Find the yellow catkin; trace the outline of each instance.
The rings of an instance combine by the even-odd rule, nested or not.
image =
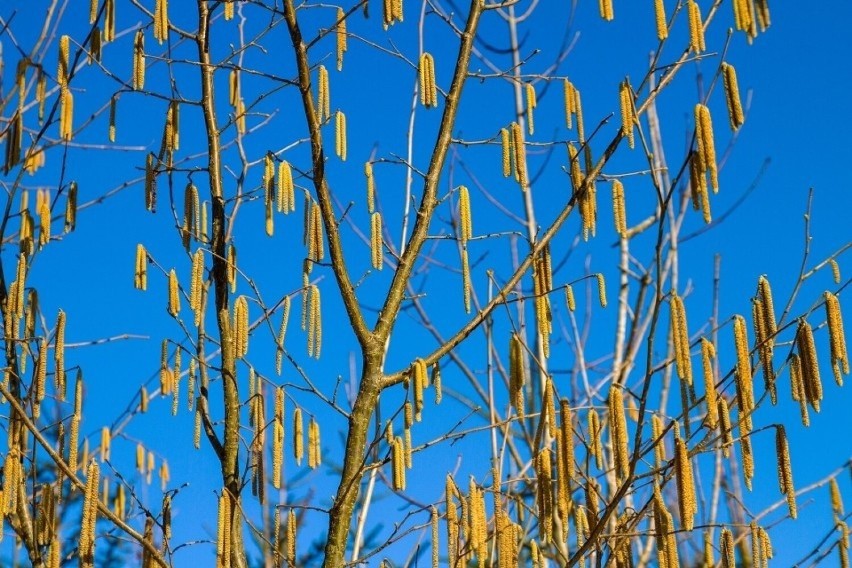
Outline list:
[[[234,15],[234,8],[235,0],[225,0],[224,5],[223,14],[225,21],[229,21],[233,19]]]
[[[703,373],[705,392],[705,403],[707,408],[706,421],[709,428],[714,429],[718,426],[718,422],[717,395],[715,385],[715,376],[713,362],[716,356],[715,347],[712,342],[702,337],[701,344]]]
[[[440,404],[442,399],[442,385],[440,367],[437,361],[433,366],[431,372],[431,378],[430,383],[434,386],[435,392],[435,404]]]
[[[692,467],[685,441],[678,437],[675,438],[675,464],[679,506],[682,526],[686,531],[691,531],[694,526],[694,518],[697,511],[697,505]]]
[[[633,150],[635,143],[634,130],[635,114],[634,114],[632,90],[630,86],[629,81],[625,79],[620,85],[619,91],[620,99],[621,127],[622,136],[627,138],[629,147]]]
[[[511,156],[511,152],[509,130],[503,127],[500,131],[502,165],[503,177],[508,177],[512,174]]]
[[[735,67],[725,62],[722,65],[722,72],[724,89],[729,117],[730,128],[735,132],[744,122],[744,115],[739,92]]]
[[[424,52],[420,57],[418,68],[420,97],[421,103],[424,107],[430,108],[438,105],[436,81],[435,78],[434,59],[431,54]]]
[[[73,133],[73,103],[74,97],[69,91],[61,100],[60,121],[60,137],[64,140],[68,141],[71,140]]]
[[[565,398],[560,400],[560,423],[561,433],[560,444],[562,453],[564,458],[562,470],[558,473],[565,478],[566,484],[575,478],[576,468],[574,454],[574,445],[572,419],[572,415],[569,403]]]
[[[737,396],[737,402],[741,415],[745,415],[743,422],[746,434],[751,431],[751,413],[754,408],[754,401],[751,365],[745,319],[737,314],[734,318],[734,332],[737,360],[735,373]]]
[[[665,441],[663,437],[664,425],[662,418],[658,414],[653,414],[651,423],[652,427],[652,436],[654,444],[655,468],[660,469],[663,463],[667,460],[665,446]]]
[[[54,342],[54,362],[55,366],[54,377],[54,385],[59,399],[64,401],[66,394],[65,359],[64,355],[65,343],[66,313],[60,309],[57,316],[56,328]],[[78,383],[82,380],[80,371],[78,370],[77,379]],[[74,388],[83,388],[80,384]]]
[[[663,0],[654,0],[655,18],[658,41],[662,41],[668,38],[668,32],[664,4]]]
[[[598,295],[600,306],[604,309],[607,305],[606,289],[604,277],[602,273],[597,273],[596,275]]]
[[[365,163],[364,172],[366,180],[366,191],[367,211],[372,214],[375,210],[375,179],[374,179],[372,163],[368,161]]]
[[[458,189],[459,193],[459,239],[464,246],[472,236],[472,224],[470,198],[468,188],[462,184]]]
[[[720,548],[722,559],[722,568],[736,568],[736,560],[735,558],[736,552],[733,535],[729,529],[723,528],[721,532],[719,549]]]
[[[805,397],[808,403],[818,412],[820,411],[820,402],[823,397],[823,390],[820,376],[816,350],[812,328],[803,318],[799,323],[796,338],[799,355],[802,380]]]
[[[576,307],[575,297],[572,286],[568,283],[565,287],[565,294],[566,304],[568,308],[571,312],[575,311]]]
[[[286,529],[285,544],[284,548],[287,568],[296,568],[296,552],[297,530],[297,521],[295,513],[293,509],[289,510]]]
[[[275,400],[273,430],[273,452],[272,475],[272,484],[275,489],[281,489],[281,476],[283,460],[283,443],[285,434],[284,425],[284,392],[283,387],[278,387],[275,393]]]
[[[179,314],[180,308],[180,297],[178,279],[175,270],[171,268],[168,278],[168,310],[169,314],[175,317]]]
[[[373,269],[381,270],[383,266],[383,253],[382,230],[382,218],[380,213],[377,211],[372,213],[371,218],[371,256]]]
[[[535,89],[531,83],[527,83],[525,86],[526,109],[528,133],[531,137],[534,133],[534,110],[537,105],[537,101]]]
[[[322,122],[330,118],[330,94],[327,68],[323,65],[318,66],[318,74],[317,109],[317,121]]]
[[[200,248],[195,251],[192,257],[190,281],[190,307],[194,313],[194,322],[197,327],[201,322],[201,317],[203,310],[203,283],[204,261],[203,250]]]
[[[438,568],[440,560],[439,539],[439,514],[437,508],[433,505],[430,510],[431,539],[432,559],[432,568]]]
[[[524,403],[525,363],[525,355],[522,343],[520,337],[516,334],[512,334],[510,341],[510,348],[509,352],[510,358],[509,392],[511,405],[515,410],[519,417],[523,417],[525,412]]]
[[[342,161],[346,161],[347,149],[346,118],[342,111],[338,110],[335,115],[335,141],[336,139],[335,150],[336,154]]]
[[[844,331],[842,314],[838,297],[827,290],[824,294],[826,313],[830,342],[830,355],[831,363],[836,381],[839,386],[843,385],[842,374],[849,374],[850,368]]]
[[[395,437],[393,442],[392,449],[391,462],[393,477],[393,487],[394,491],[401,491],[405,490],[405,451],[403,439],[400,437]]]
[[[109,427],[105,426],[106,427],[102,427],[101,433],[100,456],[102,462],[107,462],[110,458],[111,442],[111,435]]]
[[[728,457],[730,453],[730,447],[733,443],[733,437],[729,406],[724,396],[719,397],[718,406],[718,412],[720,420],[720,432],[722,436],[723,445],[722,445],[724,457]]]
[[[35,395],[33,405],[33,418],[38,419],[40,412],[40,405],[45,397],[46,391],[47,355],[47,340],[41,337],[39,340],[38,358],[36,362],[35,375]]]
[[[677,374],[681,380],[685,381],[688,385],[692,385],[692,367],[691,362],[687,320],[684,305],[682,299],[673,290],[670,302],[670,322],[674,348]]]
[[[598,412],[594,409],[590,409],[587,416],[588,426],[589,448],[589,452],[595,459],[596,464],[599,470],[603,468],[603,461],[602,442],[601,437],[602,429]]]
[[[424,405],[423,391],[428,385],[428,376],[426,362],[418,357],[412,365],[411,371],[413,382],[414,414],[414,418],[418,422],[422,420],[422,412]]]
[[[698,151],[701,155],[703,165],[710,177],[710,184],[715,194],[719,188],[714,138],[711,116],[708,107],[700,103],[695,106],[696,139]],[[691,1],[690,4],[696,4]]]
[[[319,359],[321,350],[322,340],[322,331],[320,291],[317,285],[311,285],[309,291],[308,314],[308,356]]]
[[[234,120],[236,127],[237,133],[240,135],[245,134],[246,130],[246,112],[245,103],[243,98],[239,98],[236,102],[234,113]]]
[[[600,14],[603,19],[607,21],[612,21],[614,18],[614,12],[613,7],[612,0],[599,0],[599,4]]]
[[[791,389],[792,399],[799,403],[801,418],[803,425],[809,427],[809,414],[807,406],[809,401],[805,390],[804,381],[802,374],[801,361],[799,355],[795,353],[791,355],[789,364],[791,383]]]
[[[276,373],[280,376],[282,368],[284,349],[284,344],[289,318],[291,303],[290,296],[285,296],[282,306],[282,318],[278,333],[276,340],[276,357],[275,359]]]
[[[471,280],[468,256],[468,252],[466,248],[461,249],[462,278],[463,282],[463,296],[465,311],[466,313],[470,313],[471,307]]]
[[[528,185],[526,159],[524,139],[522,130],[520,126],[517,122],[512,122],[511,127],[512,141],[511,145],[513,152],[514,169],[516,173],[516,178],[522,190],[526,190]]]
[[[291,165],[286,161],[280,161],[278,168],[278,184],[277,205],[278,211],[287,214],[295,210],[295,193]]]
[[[239,296],[234,303],[233,326],[234,333],[235,355],[238,358],[246,357],[249,343],[249,317],[248,302],[246,296]]]
[[[843,504],[841,495],[836,477],[832,477],[829,481],[830,499],[833,513],[839,517],[843,517],[844,511]]]
[[[81,568],[93,567],[95,550],[95,532],[97,516],[98,492],[100,470],[96,460],[91,460],[87,466],[86,475],[86,485],[82,510],[81,526],[78,551]]]
[[[764,376],[767,389],[770,393],[772,404],[776,404],[777,400],[773,362],[773,353],[777,331],[774,304],[771,288],[768,280],[765,276],[761,276],[758,281],[758,295],[760,307],[756,309],[761,318],[762,337],[759,343],[759,352],[764,368]]]
[[[132,85],[134,90],[140,90],[144,89],[145,77],[145,71],[144,34],[143,28],[136,31],[134,39],[133,70],[133,80]]]
[[[301,409],[297,407],[294,411],[293,416],[293,445],[294,457],[298,465],[300,465],[304,454],[304,445],[303,426],[302,413]]]
[[[223,491],[219,498],[217,521],[217,568],[223,568],[230,565],[231,520],[232,519],[231,500],[226,489]]]
[[[572,116],[576,111],[575,103],[574,88],[571,82],[566,77],[563,81],[563,102],[565,118],[566,128],[571,129],[573,125]]]
[[[740,420],[740,442],[742,457],[743,478],[747,489],[751,492],[755,467],[753,450],[750,436],[746,435],[743,431],[743,422]]]
[[[553,537],[553,503],[552,480],[552,463],[551,450],[548,448],[543,448],[538,454],[536,458],[536,469],[537,481],[536,485],[537,493],[537,508],[539,527],[539,536],[542,543],[549,543]]]
[[[319,425],[313,417],[312,417],[309,423],[308,440],[309,440],[308,455],[308,467],[315,470],[321,463],[321,446]]]
[[[345,14],[342,8],[338,7],[336,15],[337,23],[335,27],[336,37],[336,48],[337,70],[341,71],[343,67],[343,61],[344,55],[348,48],[347,43],[347,31]]]
[[[768,0],[755,0],[755,9],[758,23],[760,27],[761,31],[765,31],[771,24],[771,20],[769,11]]]
[[[182,240],[184,248],[189,251],[191,240],[200,238],[200,202],[197,188],[193,183],[189,182],[186,186],[184,192],[184,218],[181,230]]]
[[[405,428],[403,434],[403,442],[404,456],[405,468],[410,470],[413,466],[412,455],[412,445],[411,428]]]
[[[624,188],[622,182],[618,180],[613,180],[612,187],[612,194],[614,221],[616,233],[622,238],[626,238],[627,234],[626,213],[624,192]]]
[[[608,402],[610,428],[612,440],[614,463],[617,477],[620,482],[626,480],[630,473],[630,467],[627,426],[624,407],[623,393],[619,386],[614,385],[610,387]]]
[[[835,284],[840,284],[841,280],[841,274],[839,265],[836,260],[832,258],[828,261],[832,271],[832,276]]]
[[[227,251],[227,260],[226,273],[231,293],[235,293],[236,289],[238,271],[237,273],[237,250],[235,245],[229,243]]]
[[[154,37],[161,45],[168,37],[169,28],[168,9],[168,0],[156,0],[154,14]]]
[[[693,0],[689,0],[687,5],[689,22],[690,42],[690,50],[698,54],[706,50],[702,17],[700,9],[697,3]]]
[[[790,459],[788,442],[783,424],[776,426],[776,451],[779,486],[780,492],[786,496],[790,516],[794,519],[797,517],[797,510],[793,480]]]

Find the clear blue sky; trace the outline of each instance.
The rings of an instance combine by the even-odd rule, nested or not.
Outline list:
[[[779,311],[795,284],[803,253],[808,188],[814,188],[808,270],[850,241],[850,118],[847,109],[852,76],[851,5],[833,1],[808,9],[794,3],[772,2],[772,27],[749,47],[742,33],[733,34],[725,59],[737,67],[741,92],[750,102],[745,123],[720,174],[721,192],[711,198],[715,217],[731,212],[719,227],[681,245],[680,290],[691,289],[687,301],[692,335],[698,334],[711,314],[713,255],[721,255],[720,313],[723,320],[736,312],[748,316],[758,277],[765,273],[772,283]],[[27,283],[37,287],[48,327],[60,307],[68,313],[67,341],[74,344],[127,334],[135,337],[71,351],[68,366],[82,365],[86,379],[83,430],[97,443],[100,427],[117,419],[146,382],[155,387],[162,338],[182,339],[182,331],[166,313],[166,280],[151,266],[147,293],[132,289],[133,254],[140,241],[161,266],[187,276],[189,269],[168,201],[171,192],[180,215],[186,174],[175,174],[172,188],[161,175],[159,212],[145,213],[141,184],[136,182],[96,207],[80,212],[77,231],[39,252]],[[334,44],[326,38],[311,55],[325,55],[331,77],[332,107],[347,111],[350,158],[342,165],[326,144],[332,188],[362,232],[370,227],[364,204],[363,164],[372,154],[387,159],[406,156],[405,135],[415,71],[399,59],[380,56],[353,37],[342,74],[334,70]],[[641,3],[615,0],[615,22],[601,21],[596,2],[581,2],[569,32],[573,50],[553,74],[568,77],[582,90],[587,131],[615,112],[591,145],[598,153],[616,130],[619,82],[627,75],[637,84],[656,45],[651,0]],[[192,416],[182,398],[178,417],[170,417],[171,402],[155,400],[148,415],[138,416],[113,445],[113,462],[132,479],[137,439],[169,462],[173,489],[186,484],[174,501],[175,543],[215,537],[215,492],[220,486],[218,464],[205,440],[200,451],[192,449]],[[826,394],[821,414],[812,413],[810,429],[800,426],[797,406],[790,402],[787,371],[779,376],[779,406],[762,408],[755,417],[757,427],[779,422],[787,426],[797,488],[816,482],[852,458],[849,386],[837,388],[828,365],[827,332],[816,332]],[[81,204],[141,177],[145,153],[159,148],[166,103],[125,92],[118,103],[118,151],[71,147],[66,178],[78,180]],[[264,236],[262,199],[242,204],[235,232],[240,264],[269,303],[300,287],[302,199],[297,195],[297,214],[277,217],[274,238]],[[357,362],[356,345],[346,325],[335,317],[342,309],[330,270],[316,269],[323,292],[325,337],[321,361],[308,361],[296,297],[286,347],[321,388],[343,400]],[[724,2],[707,36],[709,57],[686,66],[658,102],[669,164],[681,164],[692,130],[692,108],[712,80],[732,17],[729,2]],[[580,277],[588,270],[608,275],[611,307],[594,307],[586,360],[599,360],[612,350],[617,260],[607,184],[600,183],[598,237],[574,249],[555,277],[557,285]],[[470,473],[484,480],[491,440],[480,434],[418,453],[408,479],[414,496],[427,504],[442,497],[444,473],[458,468],[460,486]],[[342,450],[343,419],[293,387],[290,391],[306,412],[322,420],[325,467],[310,474],[285,458],[290,493],[281,495],[285,503],[313,492],[317,506],[327,506],[336,485],[334,475]],[[467,86],[455,137],[471,140],[489,139],[512,120],[514,107],[509,83],[492,79]],[[777,565],[791,565],[832,527],[826,487],[799,500],[800,520],[771,527]],[[258,113],[267,113],[271,124],[245,140],[246,156],[253,162],[305,135],[295,89],[288,88],[257,104]],[[523,53],[531,56],[523,72],[538,75],[549,68],[563,44],[568,3],[541,3],[528,24]],[[434,321],[447,336],[464,323],[460,275],[433,267],[417,276]],[[354,14],[349,30],[416,60],[419,5],[408,1],[405,21],[382,33],[380,4],[371,2],[371,19]],[[499,176],[499,147],[463,149],[465,164],[503,205],[520,213],[518,186]],[[544,226],[570,194],[563,149],[557,148],[535,185],[536,213]],[[436,347],[411,310],[403,312],[390,348],[387,371],[396,371]],[[561,83],[537,82],[536,143],[574,138],[562,121]],[[771,430],[755,437],[757,468],[754,488],[745,505],[754,512],[779,499]],[[500,279],[508,277],[508,239],[472,243],[473,284],[480,300],[487,299],[487,268]],[[101,108],[120,85],[89,67],[74,80],[76,125]],[[398,246],[405,175],[402,166],[382,164],[376,168],[383,215]],[[104,49],[104,64],[128,79],[133,30],[146,18],[127,3],[119,2],[118,30],[128,33]],[[20,44],[29,47],[41,27],[46,1],[10,1],[0,8]],[[249,50],[245,63],[288,78],[295,72],[283,24],[264,41],[268,52]],[[439,86],[447,88],[457,42],[438,18],[428,17],[424,47],[435,55]],[[440,408],[428,402],[425,422],[413,430],[416,445],[434,439],[470,413],[463,405],[447,397]],[[269,331],[261,329],[248,354],[256,370],[271,380],[304,386],[292,365],[286,365],[283,379],[275,378]],[[626,178],[628,222],[634,224],[652,211],[654,197],[647,176]],[[521,230],[473,189],[475,233]],[[414,164],[424,170],[440,114],[417,110]],[[179,158],[205,151],[199,112],[183,110]],[[390,277],[387,266],[381,275],[367,275],[357,291],[371,321]],[[806,282],[792,314],[807,312],[827,289],[837,290],[827,269]],[[385,531],[408,507],[380,484],[371,520],[384,519]],[[355,282],[369,267],[369,250],[347,226],[343,240]],[[717,153],[722,156],[730,140],[720,84],[708,102],[715,120]],[[477,332],[457,351],[485,385],[483,332]],[[59,183],[62,149],[52,148],[45,169],[23,183],[31,191]],[[643,169],[642,151],[621,148],[603,173],[612,175]],[[76,5],[67,9],[57,31],[82,40],[88,13]],[[1,35],[4,94],[12,87],[18,57],[8,35]],[[554,369],[573,368],[574,356],[557,324],[550,366]],[[197,74],[190,64],[172,67],[182,97],[198,98]],[[686,20],[680,16],[660,62],[675,61],[686,42]],[[176,565],[212,562],[212,545],[189,546],[175,554]],[[482,30],[489,42],[502,47],[508,38],[502,21],[492,12],[483,17]],[[232,24],[218,21],[212,29],[227,36],[214,45],[214,56],[223,59],[238,40]],[[104,113],[74,142],[89,145],[107,145]],[[455,365],[444,363],[444,383],[468,398],[475,395]],[[299,547],[322,538],[326,517],[311,512]],[[565,258],[580,226],[574,218],[554,244],[554,257]],[[730,324],[719,333],[722,369],[734,365]],[[457,165],[441,183],[441,194],[461,182],[474,188],[473,179]],[[146,85],[166,93],[167,67],[153,63]],[[382,419],[394,414],[403,395],[399,386],[382,397]],[[271,83],[244,74],[243,92],[251,101]],[[453,242],[438,244],[435,260],[456,266],[458,255]],[[221,121],[227,116],[227,73],[216,77]],[[313,10],[303,21],[306,30],[331,21],[331,10]],[[157,510],[162,495],[155,483],[138,494],[143,503]],[[176,25],[194,26],[194,16],[174,1],[171,14]],[[430,233],[449,233],[450,209],[442,206]],[[400,564],[420,534],[385,554]],[[7,275],[14,269],[16,247],[6,244],[1,258]],[[505,313],[498,310],[497,345],[509,342]],[[688,213],[682,236],[704,227],[699,214]],[[258,188],[262,168],[256,165],[246,175],[245,190]],[[304,144],[282,154],[299,166],[308,154]],[[174,44],[174,58],[195,57],[193,46]],[[639,262],[649,261],[648,238],[635,245]],[[554,322],[567,322],[566,310],[557,294]],[[852,269],[849,252],[838,259],[846,282]],[[164,53],[147,30],[147,52]],[[840,476],[848,506],[852,493],[848,475]],[[224,163],[239,169],[239,156],[231,148]],[[226,191],[234,192],[237,175],[226,172]],[[207,179],[199,172],[192,177],[204,194]],[[767,159],[771,161],[753,191],[748,192]],[[480,60],[472,61],[472,71],[491,72]],[[56,53],[50,51],[44,66],[53,72]],[[500,54],[491,58],[506,69],[510,59]],[[821,307],[809,320],[815,325],[824,321]],[[790,349],[781,346],[776,355],[776,367]],[[560,394],[572,396],[564,374]],[[240,367],[242,390],[246,389],[246,366]],[[468,418],[465,428],[483,424],[478,418]],[[628,381],[634,386],[641,377],[637,368]],[[250,115],[250,129],[264,119]],[[249,30],[267,23],[250,19]],[[238,293],[252,294],[244,280]],[[670,412],[680,404],[671,396]]]

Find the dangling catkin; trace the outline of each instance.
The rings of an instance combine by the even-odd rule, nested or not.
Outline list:
[[[537,510],[539,525],[539,536],[542,543],[549,543],[553,536],[553,522],[554,518],[553,511],[552,470],[552,465],[551,450],[546,447],[540,451],[536,457],[536,470]]]
[[[839,386],[843,386],[843,381],[842,374],[849,374],[850,369],[843,325],[843,321],[838,297],[827,290],[824,295],[830,343],[830,358],[836,382]]]
[[[676,436],[675,443],[675,466],[681,522],[685,530],[690,531],[694,528],[694,517],[697,512],[697,506],[694,481],[691,462],[689,456],[686,444],[681,438]]]
[[[99,479],[100,470],[97,463],[94,459],[87,465],[86,476],[86,485],[82,511],[82,515],[78,551],[81,568],[94,567],[95,530],[96,526]]]
[[[234,15],[234,8],[235,0],[225,0],[224,5],[223,15],[225,21],[229,21],[233,19]]]
[[[286,161],[280,161],[278,168],[278,183],[277,206],[278,211],[287,214],[292,211],[295,211],[295,204],[294,187],[292,175],[292,170],[290,164]]]
[[[502,169],[503,177],[508,177],[512,174],[511,156],[511,152],[509,132],[505,127],[500,130],[502,165]]]
[[[392,444],[391,455],[391,463],[393,478],[393,491],[401,491],[405,490],[405,454],[404,443],[401,437],[395,437]]]
[[[675,354],[677,374],[681,380],[685,381],[688,385],[692,385],[692,370],[687,322],[684,305],[682,299],[673,290],[670,302],[670,323],[673,340]]]
[[[467,241],[472,237],[472,224],[470,198],[468,188],[462,184],[459,188],[459,238],[462,245],[466,245]]]
[[[572,115],[576,112],[575,101],[574,88],[571,82],[566,77],[563,81],[563,100],[566,128],[571,129],[572,127]]]
[[[742,460],[743,476],[746,487],[750,492],[752,489],[752,483],[754,476],[755,465],[753,451],[750,436],[745,433],[743,429],[744,421],[741,416],[739,423],[740,423],[740,443],[742,455]]]
[[[524,416],[524,408],[525,356],[523,346],[520,337],[516,334],[512,334],[510,341],[510,364],[509,387],[510,403],[520,418]]]
[[[275,360],[276,372],[280,377],[282,365],[284,349],[284,345],[289,317],[291,304],[290,296],[285,296],[282,306],[282,318],[276,341],[276,358]]]
[[[335,150],[336,154],[342,161],[346,161],[347,149],[346,118],[342,111],[338,110],[335,116],[335,133],[336,137]]]
[[[153,153],[148,153],[146,157],[145,172],[145,182],[144,187],[146,210],[154,212],[156,208],[157,174],[155,160],[156,159]]]
[[[320,65],[318,69],[318,81],[317,104],[317,120],[321,123],[330,118],[330,100],[329,83],[327,70],[324,65]]]
[[[176,318],[179,313],[180,309],[180,304],[179,287],[176,273],[174,269],[171,269],[168,279],[168,310],[169,314]]]
[[[194,253],[192,259],[190,281],[190,307],[194,313],[194,322],[197,327],[201,322],[202,309],[203,282],[204,260],[203,252],[200,247]]]
[[[612,0],[599,0],[599,7],[601,16],[604,20],[608,21],[612,21],[614,18],[614,12],[613,7]]]
[[[714,192],[717,193],[719,188],[713,130],[711,116],[708,108],[704,105],[699,103],[695,107],[695,113],[697,148],[702,157],[703,166],[710,175],[710,184]],[[694,1],[690,0],[690,5],[695,5]]]
[[[823,397],[823,392],[812,328],[803,318],[799,323],[796,338],[801,366],[802,383],[804,387],[806,398],[816,412],[820,412],[820,402]]]
[[[839,265],[836,260],[833,258],[828,261],[831,268],[832,272],[833,279],[835,284],[840,284],[841,280],[841,274]]]
[[[377,211],[372,213],[371,218],[371,256],[373,269],[381,270],[383,266],[383,253],[382,230],[382,221],[381,214]]]
[[[64,355],[65,341],[66,313],[60,309],[57,318],[54,342],[54,362],[55,366],[54,377],[54,385],[58,398],[64,401],[66,394],[65,361]],[[81,372],[78,371],[77,378],[78,384],[81,380]],[[80,383],[76,388],[83,389]]]
[[[624,408],[623,394],[620,387],[616,385],[612,385],[609,392],[608,403],[610,428],[612,440],[614,463],[617,477],[620,483],[628,478],[630,466],[627,427]]]
[[[523,132],[520,126],[517,122],[513,122],[511,126],[512,142],[511,146],[513,150],[514,168],[520,188],[525,191],[528,185],[527,176],[525,146],[523,136]]]
[[[721,64],[722,70],[723,82],[731,130],[736,131],[744,122],[744,115],[739,92],[735,67],[725,62]]]
[[[700,9],[697,3],[693,0],[689,0],[687,5],[689,22],[690,42],[690,50],[698,54],[706,50],[703,23]]]
[[[799,355],[795,353],[791,355],[789,362],[789,369],[791,381],[791,389],[792,399],[799,403],[802,423],[805,427],[809,427],[809,414],[807,406],[809,401],[805,391],[804,380],[802,375],[801,362]]]
[[[718,412],[720,419],[720,432],[722,436],[723,444],[723,455],[728,458],[730,454],[730,447],[733,443],[733,438],[732,427],[729,408],[727,401],[723,395],[718,400]]]
[[[634,148],[634,127],[635,117],[633,105],[633,98],[632,91],[629,82],[626,78],[620,85],[619,91],[620,99],[621,125],[621,135],[627,138],[629,147],[632,149]]]
[[[308,356],[319,359],[321,350],[322,338],[321,306],[320,303],[320,292],[317,285],[311,285],[309,291],[308,322]]]
[[[168,37],[169,28],[168,9],[168,0],[156,0],[154,14],[154,37],[161,45]]]
[[[300,408],[296,407],[293,414],[293,441],[294,457],[298,465],[300,465],[304,454],[304,444],[303,427],[302,412]]]
[[[794,519],[797,517],[797,510],[795,496],[795,491],[791,468],[788,443],[785,432],[784,426],[780,424],[776,426],[776,452],[778,472],[779,486],[780,492],[786,496],[790,516]]]
[[[565,287],[566,304],[569,310],[573,312],[576,308],[576,304],[572,286],[568,283]]]
[[[606,290],[604,277],[602,273],[596,273],[597,286],[599,302],[602,308],[606,308],[607,304]]]
[[[654,0],[655,18],[658,41],[662,41],[668,38],[668,32],[664,4],[663,0]]]
[[[468,259],[468,251],[464,247],[461,251],[462,277],[463,279],[463,296],[465,311],[466,313],[470,313],[471,307],[471,284],[470,269]]]
[[[531,137],[534,133],[534,110],[537,105],[537,101],[535,89],[531,83],[526,83],[525,88],[526,104],[528,128],[528,133]]]
[[[715,376],[713,364],[713,360],[716,356],[715,347],[712,342],[704,338],[701,339],[702,361],[703,373],[705,392],[705,403],[707,408],[706,421],[709,428],[715,429],[718,423],[717,396],[715,386]]]
[[[589,452],[595,459],[598,469],[603,469],[603,457],[601,435],[602,429],[598,412],[593,408],[588,411],[588,426]]]
[[[411,370],[413,377],[414,419],[419,422],[422,420],[422,412],[424,404],[423,395],[423,391],[428,385],[428,379],[426,363],[423,359],[419,358],[414,361]]]
[[[321,463],[321,447],[319,426],[314,417],[311,417],[309,424],[308,441],[309,439],[308,454],[308,467],[315,470]]]
[[[430,383],[434,386],[435,392],[435,405],[440,404],[442,399],[442,385],[440,367],[439,362],[436,361],[431,370],[431,378]]]
[[[720,541],[720,547],[722,558],[722,568],[736,568],[736,553],[733,535],[727,528],[723,528],[721,532]]]
[[[144,88],[145,76],[145,64],[144,41],[144,33],[143,29],[139,29],[136,33],[134,39],[133,70],[133,79],[132,86],[134,90],[141,90]]]
[[[561,452],[563,456],[563,466],[559,474],[565,479],[566,487],[570,487],[566,484],[574,479],[576,471],[574,452],[574,445],[572,419],[572,414],[568,400],[564,399],[560,399],[560,425],[561,431],[560,444]]]
[[[224,488],[219,498],[217,521],[217,568],[224,568],[230,566],[231,530],[231,519],[232,515],[230,494]]]
[[[734,331],[737,360],[735,375],[737,395],[737,402],[741,415],[744,415],[745,433],[751,432],[751,413],[754,408],[754,401],[751,365],[745,319],[737,314],[734,318]]]
[[[235,356],[242,359],[247,354],[249,338],[249,320],[248,303],[246,297],[241,295],[235,301],[234,305],[233,324],[235,348]]]
[[[63,140],[70,141],[73,133],[73,103],[74,97],[70,91],[61,99],[60,122],[60,136]]]
[[[338,7],[336,15],[337,23],[335,27],[336,29],[336,48],[337,70],[341,71],[343,67],[343,57],[348,48],[347,43],[347,31],[345,14],[342,8]]]
[[[365,164],[364,171],[366,179],[367,199],[367,209],[369,213],[373,213],[375,210],[375,181],[374,179],[372,163],[368,161]]]
[[[623,238],[627,238],[626,212],[625,207],[624,188],[622,182],[618,180],[613,180],[612,187],[612,194],[614,221],[616,233]]]
[[[436,107],[438,104],[434,65],[434,60],[431,54],[424,52],[420,57],[418,68],[420,97],[421,103],[425,108]]]
[[[439,542],[439,514],[437,508],[433,505],[430,511],[431,538],[432,560],[432,568],[438,568],[440,559]]]
[[[829,481],[830,499],[833,513],[839,517],[842,517],[844,513],[843,503],[836,477],[832,477]]]
[[[275,489],[281,489],[281,473],[283,461],[283,443],[285,434],[284,425],[284,392],[283,387],[278,387],[275,392],[274,420],[273,425],[273,452],[272,475],[272,484]]]

